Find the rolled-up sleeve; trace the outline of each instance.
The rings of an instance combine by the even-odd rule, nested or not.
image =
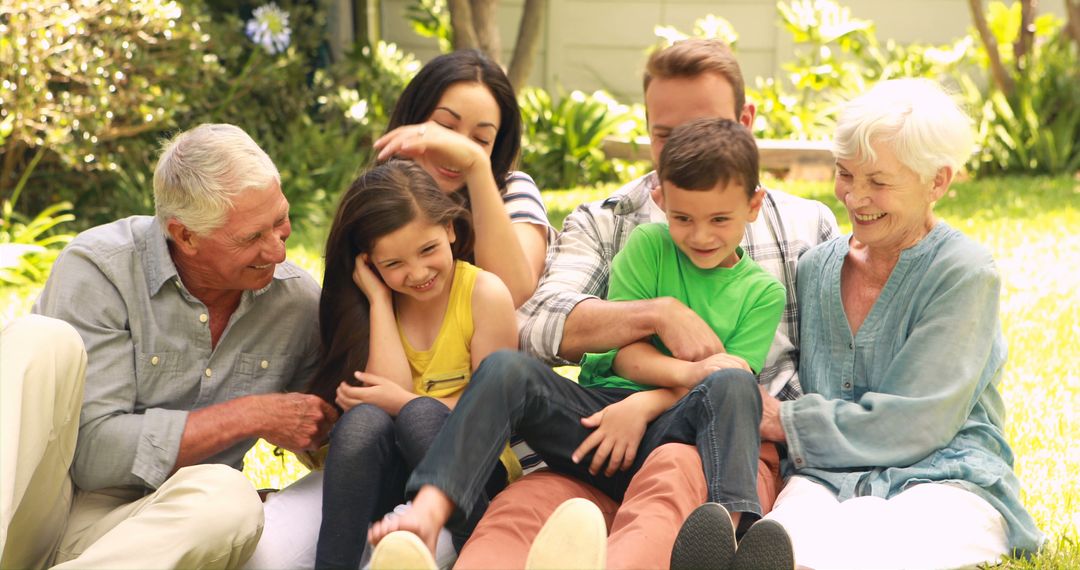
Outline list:
[[[558,356],[567,317],[577,304],[587,299],[602,297],[606,294],[610,269],[608,261],[614,252],[605,253],[595,218],[586,206],[579,206],[565,221],[563,230],[554,246],[549,249],[546,270],[533,296],[518,311],[520,349],[552,365],[572,364]]]
[[[158,409],[136,410],[136,376],[135,351],[130,330],[127,304],[103,263],[87,248],[74,243],[62,253],[53,267],[52,274],[34,308],[35,312],[66,321],[78,331],[85,345],[88,356],[84,397],[78,439],[72,471],[73,480],[81,489],[90,490],[123,485],[136,485],[156,488],[164,482],[174,466],[187,417],[187,411]]]

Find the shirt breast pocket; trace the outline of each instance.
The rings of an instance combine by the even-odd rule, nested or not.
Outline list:
[[[421,384],[416,391],[435,398],[452,397],[463,391],[469,380],[470,376],[470,370],[466,369],[456,371],[434,374],[426,374],[421,379]]]
[[[198,395],[199,387],[197,379],[186,378],[182,371],[181,353],[166,351],[138,352],[135,363],[136,381],[137,386],[136,409],[144,409],[165,406],[175,409],[187,409],[193,405]]]
[[[265,353],[242,353],[238,355],[237,359],[235,380],[230,387],[229,392],[231,399],[248,395],[273,393],[283,391],[296,373],[299,359],[296,355],[284,353],[273,354]]]

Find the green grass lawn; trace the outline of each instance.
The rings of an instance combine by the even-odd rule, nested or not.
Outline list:
[[[1003,279],[1002,321],[1011,352],[1001,390],[1009,410],[1007,434],[1016,455],[1016,471],[1024,485],[1024,502],[1049,539],[1045,551],[1031,561],[1012,561],[1001,568],[1080,568],[1080,452],[1080,423],[1076,414],[1080,397],[1080,374],[1074,352],[1080,345],[1080,181],[1068,178],[1007,178],[958,183],[936,209],[943,219],[993,251]],[[270,446],[262,443],[249,453],[245,471],[258,486],[281,487],[304,473],[304,469],[289,456],[275,457]],[[563,219],[578,203],[607,196],[614,187],[544,193],[552,221],[560,228]],[[38,288],[0,288],[0,323],[27,311]],[[769,185],[823,201],[837,212],[843,231],[851,229],[827,182]],[[309,236],[307,241],[290,246],[290,258],[321,278],[320,236]]]

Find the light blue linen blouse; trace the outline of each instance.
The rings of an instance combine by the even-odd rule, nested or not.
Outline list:
[[[1013,454],[1003,435],[1005,409],[998,388],[1007,351],[998,316],[1000,283],[993,259],[987,250],[940,221],[919,244],[903,251],[882,292],[853,338],[841,300],[841,269],[849,247],[850,236],[838,237],[807,252],[799,262],[797,293],[801,308],[799,373],[805,395],[796,401],[781,402],[781,419],[788,442],[789,457],[785,474],[807,477],[835,491],[840,501],[859,496],[891,497],[917,483],[944,482],[971,490],[994,506],[1008,522],[1008,542],[1018,553],[1037,551],[1044,538],[1019,500],[1020,484],[1012,469]]]

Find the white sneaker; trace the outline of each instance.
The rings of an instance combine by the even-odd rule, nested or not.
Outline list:
[[[526,570],[601,570],[606,566],[607,530],[606,523],[602,513],[594,503],[582,498],[573,498],[564,502],[558,507],[544,524],[530,548],[525,566]]]

